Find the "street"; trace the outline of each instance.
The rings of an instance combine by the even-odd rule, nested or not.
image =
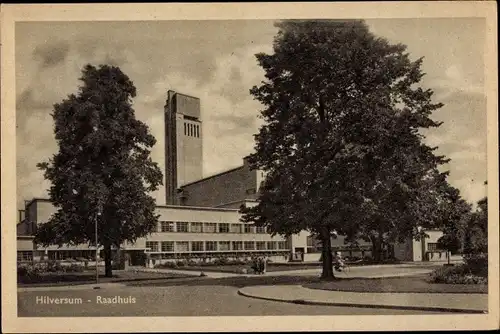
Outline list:
[[[77,289],[62,291],[34,291],[18,292],[18,317],[29,317],[126,316],[245,316],[268,315],[348,315],[352,314],[361,315],[436,314],[440,312],[431,312],[345,307],[321,306],[301,305],[253,299],[237,295],[237,288],[226,286],[182,286],[160,287],[134,287],[126,286],[99,290],[85,289]],[[66,303],[70,300],[74,302],[81,298],[82,304],[49,304],[55,302],[56,298],[66,298]]]

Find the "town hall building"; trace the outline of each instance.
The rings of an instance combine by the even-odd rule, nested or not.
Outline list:
[[[169,90],[164,110],[164,126],[162,135],[156,136],[158,145],[164,148],[165,155],[158,162],[164,169],[164,203],[157,203],[157,213],[160,217],[156,230],[132,244],[121,245],[121,250],[129,255],[131,265],[153,265],[178,259],[193,258],[214,259],[221,256],[236,258],[248,258],[254,255],[264,255],[276,262],[299,261],[319,261],[321,255],[316,242],[307,230],[289,237],[272,236],[263,228],[240,222],[240,207],[256,205],[260,185],[265,176],[262,171],[252,170],[245,157],[241,166],[207,177],[203,177],[203,135],[200,102],[198,98]],[[93,259],[96,249],[88,244],[42,247],[34,244],[33,239],[38,225],[47,222],[56,209],[48,199],[34,198],[25,202],[25,208],[19,212],[19,222],[17,226],[17,246],[18,261],[36,261],[42,259],[75,259],[84,258]],[[427,231],[430,237],[420,241],[410,240],[395,247],[394,255],[397,259],[407,261],[444,260],[445,252],[437,249],[437,239],[443,234],[439,231]],[[333,249],[342,252],[343,256],[362,257],[371,255],[371,244],[361,242],[356,248],[345,246],[342,236],[332,240]]]

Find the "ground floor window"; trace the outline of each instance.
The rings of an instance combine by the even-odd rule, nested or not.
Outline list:
[[[173,252],[174,250],[174,242],[170,241],[163,241],[161,244],[161,251],[164,252]]]
[[[233,241],[233,250],[243,250],[243,242],[239,241]]]
[[[17,260],[18,262],[31,261],[33,260],[33,252],[31,251],[18,251],[17,254]]]
[[[219,242],[219,250],[222,251],[226,251],[230,250],[230,242],[228,241],[223,241]]]
[[[205,247],[206,247],[206,251],[217,251],[217,242],[215,241],[207,241]]]
[[[257,250],[265,250],[266,248],[266,243],[263,241],[258,241],[257,243],[256,241],[256,246]]]
[[[188,252],[189,250],[189,242],[185,241],[187,242],[176,242],[176,252]]]
[[[245,250],[255,250],[255,243],[252,241],[246,241],[245,240],[244,245]]]
[[[204,245],[203,241],[193,241],[191,244],[192,251],[201,251],[205,250],[203,248],[203,243]]]
[[[275,250],[276,248],[276,242],[274,241],[271,241],[267,242],[267,249],[270,250]]]
[[[150,252],[157,252],[159,251],[158,246],[158,242],[154,241],[146,241],[146,248],[148,248]]]

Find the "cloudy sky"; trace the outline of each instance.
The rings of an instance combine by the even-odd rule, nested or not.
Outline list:
[[[99,22],[33,22],[16,24],[17,170],[17,202],[20,209],[23,201],[35,197],[46,197],[48,185],[35,163],[46,160],[56,151],[51,115],[52,105],[59,102],[68,94],[76,91],[82,67],[88,63],[96,65],[105,63],[119,66],[132,80],[139,91],[134,103],[137,117],[147,123],[155,136],[160,136],[163,129],[163,109],[168,89],[199,97],[201,102],[204,137],[204,176],[241,165],[243,156],[253,151],[253,136],[259,125],[257,118],[260,106],[249,94],[248,90],[263,79],[263,72],[256,62],[254,53],[272,51],[272,41],[276,31],[272,21],[252,20],[230,21]],[[422,85],[435,91],[435,101],[444,103],[445,107],[436,112],[433,119],[445,121],[439,129],[426,133],[428,142],[439,147],[439,152],[453,159],[447,167],[451,172],[450,182],[461,190],[467,201],[476,201],[485,195],[486,165],[486,97],[484,91],[484,64],[485,22],[481,19],[460,19],[382,19],[366,21],[374,33],[391,41],[405,43],[414,59],[423,56],[425,76]],[[157,146],[153,152],[153,158],[161,157],[164,148]],[[160,205],[164,203],[163,195],[158,192],[155,196]]]

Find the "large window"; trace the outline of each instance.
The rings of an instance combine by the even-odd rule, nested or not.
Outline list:
[[[191,250],[194,251],[203,251],[204,249],[204,242],[202,241],[193,241],[191,244]]]
[[[174,232],[174,223],[169,221],[162,221],[160,222],[161,226],[160,231],[163,232]]]
[[[216,233],[217,231],[217,224],[215,223],[205,223],[204,226],[204,232],[209,233]]]
[[[285,241],[279,241],[278,244],[278,249],[283,250],[283,249],[287,249],[288,248],[287,246],[287,242]]]
[[[267,244],[267,249],[270,250],[275,250],[276,248],[276,242],[274,241],[268,241]]]
[[[242,224],[231,224],[231,228],[230,232],[233,233],[242,233]]]
[[[243,250],[243,242],[241,241],[233,241],[233,250]]]
[[[217,242],[215,241],[206,241],[206,246],[205,244],[206,250],[207,251],[217,251]]]
[[[254,233],[254,226],[251,224],[244,224],[244,233]]]
[[[187,232],[189,231],[188,224],[189,226],[188,222],[177,222],[176,225],[176,231],[179,232]]]
[[[161,242],[161,251],[164,252],[173,252],[174,250],[174,242],[170,241],[165,241]]]
[[[438,244],[436,243],[428,243],[427,245],[428,251],[435,251],[439,250]]]
[[[190,232],[199,233],[203,232],[203,223],[199,222],[192,222],[191,224],[191,228]]]
[[[245,250],[255,250],[255,242],[253,241],[246,241],[245,240],[244,245]]]
[[[266,228],[263,226],[256,226],[256,233],[261,234],[265,234],[266,232]]]
[[[266,248],[266,243],[263,241],[258,241],[257,240],[256,245],[257,250],[265,250]]]
[[[189,242],[185,241],[180,241],[182,242],[176,242],[176,252],[188,252],[189,250]]]
[[[158,246],[158,242],[156,241],[146,241],[146,248],[148,248],[150,252],[158,252],[159,250]]]
[[[32,261],[33,259],[33,252],[31,251],[18,251],[17,254],[17,260],[18,262],[27,261]]]
[[[219,223],[219,233],[228,233],[229,231],[229,224],[227,223]]]
[[[228,241],[220,241],[219,244],[219,250],[222,251],[226,251],[230,250],[230,242]]]

